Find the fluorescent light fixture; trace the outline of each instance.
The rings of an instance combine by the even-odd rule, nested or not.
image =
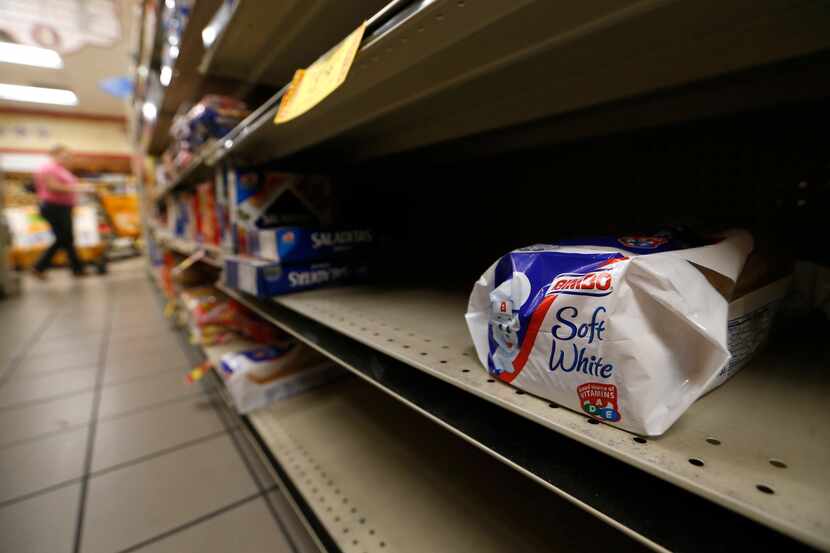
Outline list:
[[[64,66],[61,56],[54,50],[32,46],[25,45],[6,42],[0,42],[0,62],[7,63],[25,65],[55,69],[60,69]]]
[[[0,84],[0,100],[35,103],[50,104],[69,106],[74,106],[78,104],[78,99],[74,92],[64,89],[49,88],[8,84]]]
[[[150,121],[154,121],[157,116],[157,108],[154,103],[149,102],[145,102],[142,107],[142,114],[146,120]]]
[[[159,79],[161,84],[165,87],[169,85],[172,79],[172,68],[169,66],[163,66],[161,69]]]
[[[177,59],[179,55],[180,51],[178,46],[170,46],[169,51],[169,53],[172,59]]]
[[[217,31],[215,25],[211,24],[203,29],[201,33],[204,47],[209,48],[217,38]]]

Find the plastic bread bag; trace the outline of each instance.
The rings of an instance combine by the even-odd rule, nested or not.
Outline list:
[[[729,297],[753,247],[753,239],[747,231],[731,230],[709,239],[685,236],[677,229],[650,234],[600,238],[576,244],[538,245],[513,251],[497,261],[477,280],[470,297],[466,318],[479,360],[494,376],[521,389],[635,433],[654,436],[664,433],[697,398],[729,378],[740,367],[730,363],[728,324],[730,317]]]
[[[233,352],[223,355],[218,368],[223,376],[228,391],[240,413],[247,413],[255,409],[263,407],[273,401],[292,396],[325,383],[340,375],[344,371],[313,350],[302,344],[294,342],[284,346],[266,345],[243,351]]]

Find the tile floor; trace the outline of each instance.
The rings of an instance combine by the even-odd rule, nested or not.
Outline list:
[[[300,553],[315,549],[296,517],[245,441],[239,419],[225,410],[209,383],[185,384],[184,375],[195,363],[192,351],[162,315],[162,303],[147,276],[145,260],[137,259],[112,265],[110,275],[74,281],[63,271],[53,271],[48,284],[26,280],[22,296],[0,301],[0,553],[232,552],[237,553],[281,552]]]

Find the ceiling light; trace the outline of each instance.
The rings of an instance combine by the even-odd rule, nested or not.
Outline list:
[[[179,55],[180,51],[178,46],[170,46],[169,51],[169,53],[172,59],[176,59]]]
[[[55,69],[59,69],[63,67],[63,62],[61,56],[54,50],[32,46],[18,44],[7,42],[0,42],[0,62],[25,65]]]
[[[201,33],[204,47],[209,48],[213,43],[216,39],[217,35],[216,27],[212,24],[210,24],[203,29]]]
[[[149,121],[154,121],[157,116],[157,108],[154,103],[149,102],[145,102],[142,107],[142,113],[145,119]]]
[[[169,66],[164,66],[161,68],[159,80],[164,87],[167,87],[170,83],[172,79],[172,68]]]
[[[78,99],[74,92],[64,89],[38,87],[9,84],[0,84],[0,100],[61,105],[70,106],[74,106],[78,104]]]
[[[175,7],[175,0],[165,0],[165,5],[169,10],[173,10]]]

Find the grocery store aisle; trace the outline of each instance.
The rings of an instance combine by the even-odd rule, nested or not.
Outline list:
[[[221,552],[299,551],[304,549],[297,523],[286,515],[287,506],[266,471],[252,460],[236,418],[227,412],[208,383],[185,384],[184,375],[196,361],[180,336],[163,317],[160,298],[148,280],[145,261],[140,259],[113,265],[110,276],[71,280],[66,272],[52,271],[49,283],[26,281],[22,297],[0,301],[0,552],[91,553],[186,551]]]

